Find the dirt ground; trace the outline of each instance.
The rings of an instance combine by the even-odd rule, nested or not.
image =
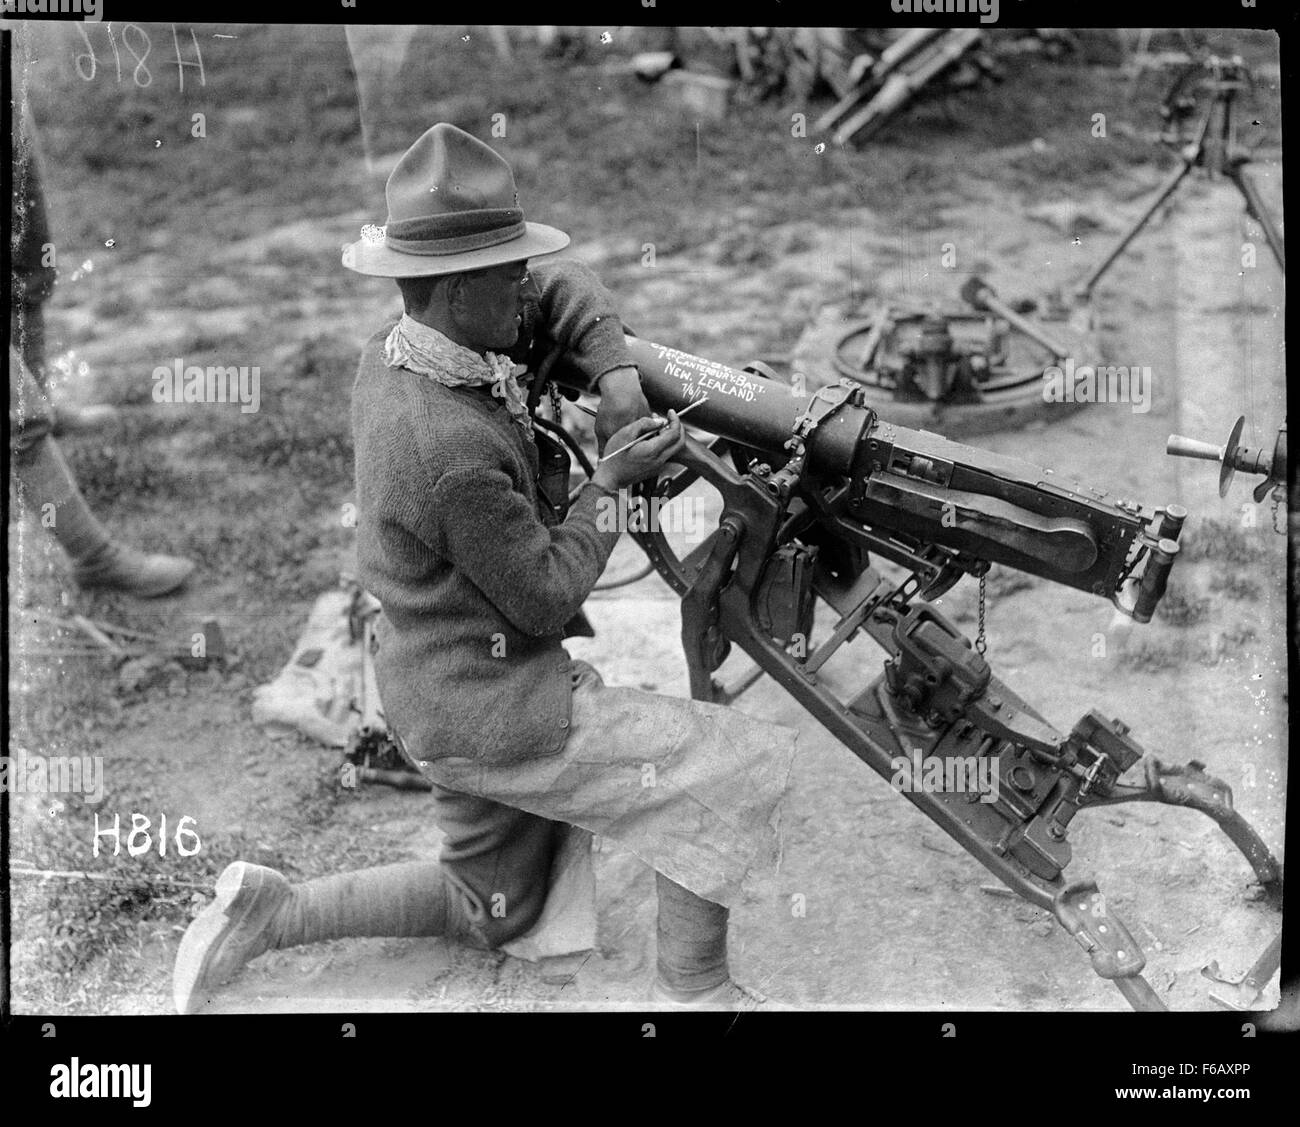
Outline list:
[[[1148,412],[1104,404],[978,439],[980,446],[1025,458],[1143,503],[1188,506],[1187,543],[1232,542],[1178,563],[1171,586],[1183,615],[1135,626],[1099,599],[1006,573],[990,586],[987,655],[994,669],[1062,731],[1093,706],[1125,720],[1146,749],[1176,762],[1195,757],[1232,786],[1236,804],[1281,858],[1286,784],[1285,541],[1242,477],[1221,501],[1214,466],[1164,456],[1171,431],[1221,443],[1235,415],[1247,415],[1246,442],[1266,446],[1285,413],[1281,274],[1231,185],[1194,179],[1103,283],[1104,346],[1115,363],[1151,366],[1155,396]],[[120,668],[86,659],[55,665],[21,653],[49,635],[22,607],[59,607],[62,563],[37,529],[10,524],[14,732],[31,750],[104,755],[111,787],[101,812],[190,814],[209,846],[194,864],[151,865],[149,872],[200,886],[175,893],[171,915],[116,902],[117,915],[140,921],[66,969],[53,960],[52,937],[81,931],[76,919],[58,929],[54,881],[19,887],[13,985],[16,1012],[169,1013],[171,959],[195,895],[236,855],[281,865],[297,876],[435,854],[440,839],[422,796],[378,787],[340,794],[332,782],[339,755],[297,738],[271,740],[250,721],[249,692],[287,658],[312,598],[348,568],[352,551],[338,514],[351,497],[345,482],[313,495],[309,483],[282,484],[292,467],[242,465],[196,439],[186,415],[146,433],[157,473],[204,485],[168,516],[164,540],[208,544],[223,566],[155,608],[70,591],[63,605],[178,632],[216,614],[233,646],[226,668],[191,673],[165,666],[128,691]],[[994,879],[765,680],[740,699],[743,711],[798,728],[801,742],[783,815],[783,860],[777,883],[732,913],[733,966],[738,978],[800,1009],[1125,1010],[1127,1005],[1045,912],[981,889]],[[968,264],[984,259],[1001,294],[1034,294],[1083,274],[1165,172],[1154,164],[1048,191],[1094,221],[1078,230],[1024,217],[1046,194],[1005,173],[1027,145],[1021,138],[927,199],[929,223],[902,229],[893,211],[868,204],[778,221],[738,196],[716,236],[680,250],[655,272],[637,267],[632,233],[575,232],[574,255],[598,268],[640,335],[730,363],[793,351],[799,329],[824,310],[847,312],[846,291],[954,299]],[[263,956],[224,991],[209,1012],[336,1012],[638,1007],[654,965],[654,880],[635,859],[603,847],[598,856],[600,947],[590,955],[536,965],[431,940],[345,940]],[[377,216],[345,197],[336,212],[270,224],[214,247],[203,276],[169,279],[170,227],[111,280],[130,314],[106,316],[103,289],[64,292],[50,315],[96,378],[67,381],[68,396],[123,395],[123,355],[167,354],[197,333],[221,338],[275,327],[263,364],[303,362],[295,342],[321,339],[354,349],[395,305],[387,286],[304,274],[294,297],[248,299],[265,271],[309,246],[337,247]],[[1145,949],[1149,982],[1173,1010],[1213,1009],[1201,968],[1216,958],[1226,976],[1241,975],[1280,926],[1280,916],[1247,897],[1250,868],[1207,818],[1161,806],[1130,806],[1082,815],[1072,826],[1074,879],[1092,874]],[[654,576],[588,600],[596,637],[567,644],[610,682],[686,696],[676,597]],[[86,809],[15,802],[13,855],[40,868],[90,868]],[[292,588],[231,532],[247,496],[287,487],[302,504],[264,537],[291,545]],[[828,666],[827,684],[847,696],[878,674],[881,655],[860,638]],[[351,373],[347,363],[318,364],[309,393],[345,417]],[[976,584],[967,579],[940,606],[973,634]],[[122,497],[117,511],[132,529],[149,528],[150,504]],[[1260,165],[1264,193],[1281,215],[1280,161]],[[605,575],[626,575],[642,561],[625,537]],[[130,452],[92,448],[84,463],[111,467]],[[959,270],[932,268],[945,241],[958,246]],[[745,261],[745,231],[776,258]],[[1242,268],[1241,245],[1258,244],[1258,267]],[[133,416],[166,411],[136,397]],[[773,304],[780,308],[783,336],[772,334]]]

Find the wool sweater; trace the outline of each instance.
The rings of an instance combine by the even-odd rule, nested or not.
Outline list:
[[[354,388],[352,409],[358,509],[357,540],[359,579],[383,604],[375,666],[386,718],[417,760],[459,756],[500,764],[560,752],[570,723],[570,657],[561,645],[565,626],[578,611],[606,564],[620,533],[606,521],[596,522],[599,504],[619,503],[597,486],[585,486],[560,524],[538,498],[538,449],[488,388],[447,388],[429,377],[384,365],[383,346],[392,322],[365,343]],[[606,372],[632,363],[612,299],[587,267],[562,261],[532,269],[542,299],[524,311],[524,332],[560,343],[591,385]],[[528,342],[522,334],[514,355],[525,355]]]

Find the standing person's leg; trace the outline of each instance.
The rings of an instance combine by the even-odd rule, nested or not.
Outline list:
[[[52,239],[42,184],[41,162],[34,127],[25,104],[19,117],[20,127],[13,144],[11,219],[11,338],[40,389],[48,396],[50,392],[46,355],[44,305],[52,295],[57,275],[55,264],[56,248]],[[47,406],[52,433],[95,429],[117,418],[117,409],[99,403],[87,407],[59,406],[50,401]]]
[[[12,275],[10,316],[12,341],[42,389],[47,390],[44,367],[45,339],[42,305],[50,298],[57,280],[56,248],[52,240],[42,186],[41,163],[30,113],[24,105],[16,115],[18,128],[13,139],[13,149],[10,242]]]
[[[76,582],[83,587],[108,587],[147,597],[165,594],[180,586],[193,570],[192,562],[164,555],[146,555],[116,544],[88,507],[54,439],[61,418],[51,401],[46,371],[43,305],[53,289],[56,274],[33,134],[26,120],[24,133],[15,139],[13,197],[11,207],[11,257],[13,270],[9,372],[12,467],[22,504],[37,511],[44,526],[50,528],[74,564]]]
[[[49,528],[74,565],[74,577],[80,586],[116,589],[147,597],[165,594],[180,586],[194,569],[193,562],[168,555],[145,554],[116,543],[89,508],[51,432],[52,420],[49,399],[12,346],[9,351],[9,375],[12,475],[17,482],[20,508],[33,512],[44,527]]]
[[[271,950],[348,937],[446,937],[478,948],[496,947],[528,931],[540,915],[546,899],[552,856],[566,827],[497,803],[437,788],[434,793],[434,819],[447,835],[440,860],[414,861],[324,877],[294,885],[275,870],[242,862],[231,864],[219,877],[213,903],[190,925],[178,951],[174,973],[174,1000],[179,1013],[190,1013],[203,1005],[214,989],[234,976],[249,960]]]
[[[101,403],[78,405],[55,401],[51,392],[49,369],[46,360],[46,334],[43,304],[14,302],[10,313],[11,337],[36,383],[47,398],[51,432],[54,436],[100,430],[120,420],[120,411],[112,405]]]

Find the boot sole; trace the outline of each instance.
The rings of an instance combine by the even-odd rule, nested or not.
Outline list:
[[[179,1014],[192,1014],[210,999],[208,989],[225,983],[204,981],[224,938],[242,926],[248,919],[256,902],[260,885],[248,879],[259,874],[259,869],[245,862],[235,862],[224,870],[216,883],[214,900],[189,926],[178,949],[173,976],[174,1003]],[[249,894],[239,902],[246,890]]]
[[[109,590],[118,591],[144,598],[159,597],[173,592],[183,586],[193,573],[196,565],[192,564],[177,578],[162,580],[150,585],[120,581],[107,580],[83,579],[74,575],[74,579],[79,588],[87,590]]]

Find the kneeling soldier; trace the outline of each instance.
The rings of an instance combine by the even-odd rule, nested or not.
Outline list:
[[[364,346],[353,396],[360,580],[383,603],[376,671],[387,720],[435,783],[433,816],[447,836],[440,860],[380,867],[292,885],[274,870],[238,861],[219,877],[215,901],[191,924],[178,953],[174,982],[176,1008],[191,1013],[250,959],[268,950],[346,936],[449,936],[478,947],[497,947],[530,931],[545,907],[553,860],[572,826],[594,833],[637,854],[658,873],[658,968],[648,1001],[728,1008],[752,1007],[764,999],[730,980],[726,948],[727,919],[746,874],[776,861],[775,816],[793,757],[796,733],[720,706],[605,685],[592,667],[571,659],[563,644],[616,544],[623,523],[597,519],[602,506],[622,504],[620,489],[657,472],[683,446],[682,426],[671,411],[667,428],[604,460],[561,519],[538,480],[540,429],[535,432],[515,364],[557,345],[602,397],[596,435],[611,452],[655,429],[611,298],[587,268],[568,262],[528,267],[527,259],[560,251],[569,237],[554,228],[523,221],[510,168],[492,149],[451,125],[430,128],[401,159],[387,182],[388,221],[382,239],[349,246],[343,264],[362,274],[396,278],[406,311]],[[662,785],[643,786],[647,764]]]

